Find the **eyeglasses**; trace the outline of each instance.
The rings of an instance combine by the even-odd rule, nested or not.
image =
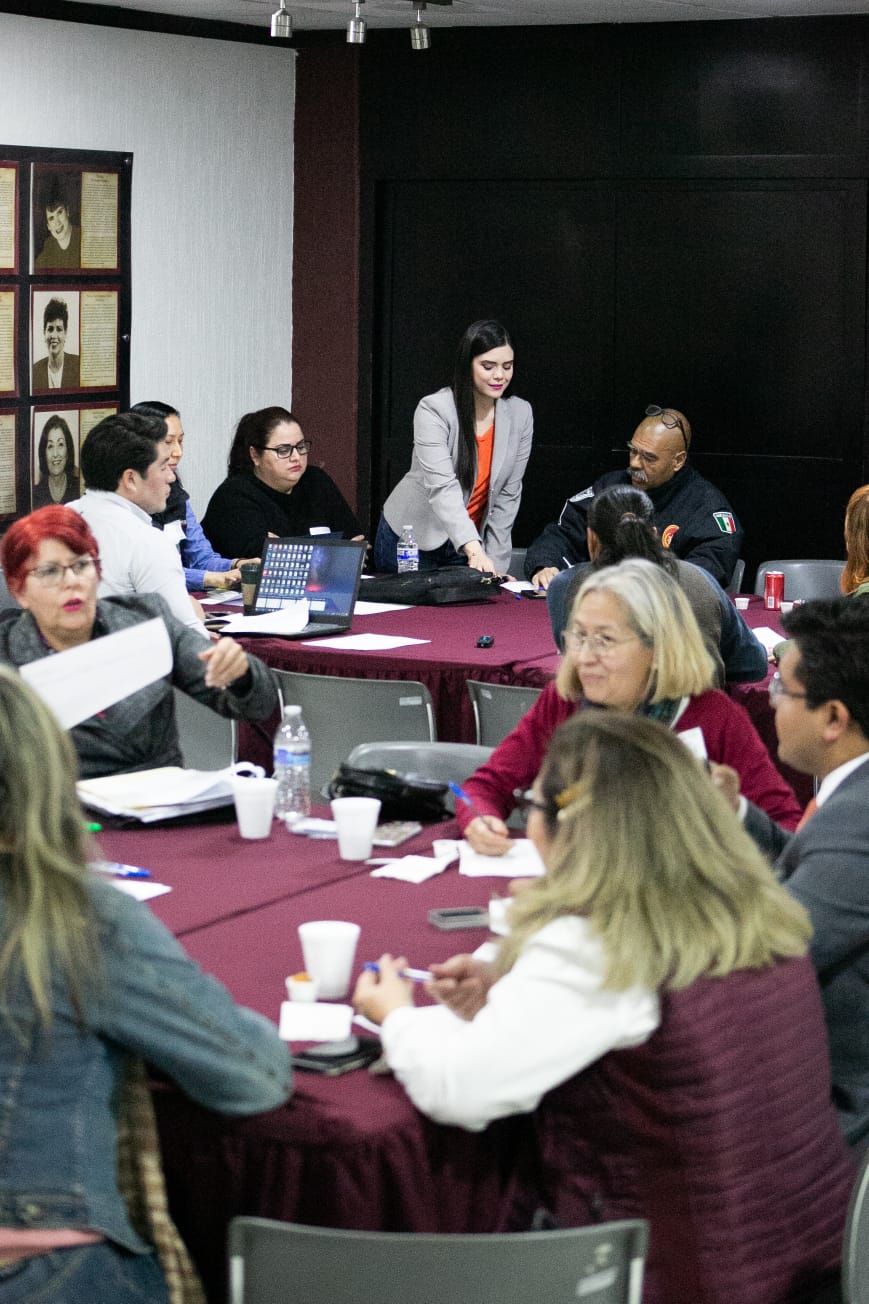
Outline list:
[[[279,460],[288,460],[295,452],[300,458],[307,455],[310,450],[312,442],[309,438],[294,444],[287,443],[276,446],[260,446],[260,451],[265,451],[272,452]]]
[[[808,699],[808,694],[804,692],[794,692],[785,688],[784,683],[779,672],[775,672],[770,682],[768,691],[771,705],[775,706],[783,697],[787,697],[795,699]]]
[[[606,660],[614,655],[621,646],[632,641],[639,641],[639,635],[631,635],[621,639],[617,639],[610,635],[604,634],[586,634],[574,629],[569,629],[562,632],[562,651],[578,654],[585,645],[593,656],[602,660]]]
[[[520,812],[527,814],[530,809],[538,810],[544,813],[552,813],[552,806],[548,803],[539,800],[535,795],[533,789],[524,790],[520,788],[515,788],[513,795],[516,806]]]
[[[39,585],[45,588],[55,588],[60,587],[64,580],[67,571],[71,571],[75,578],[80,578],[88,575],[96,567],[98,559],[89,556],[79,558],[67,565],[56,563],[50,563],[33,568],[27,572]]]
[[[668,429],[678,429],[682,435],[685,451],[689,451],[686,431],[682,420],[673,410],[655,405],[649,405],[644,412],[647,417],[659,417],[662,424]]]

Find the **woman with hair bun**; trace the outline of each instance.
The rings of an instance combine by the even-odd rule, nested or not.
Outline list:
[[[376,571],[393,573],[397,568],[397,547],[403,527],[412,525],[419,550],[419,569],[465,564],[487,573],[507,574],[512,550],[511,532],[521,498],[522,482],[532,445],[533,419],[531,407],[524,399],[503,397],[513,377],[514,351],[507,330],[497,321],[483,320],[469,325],[459,344],[452,384],[421,400],[414,415],[413,455],[410,469],[385,501],[376,536],[373,559]]]

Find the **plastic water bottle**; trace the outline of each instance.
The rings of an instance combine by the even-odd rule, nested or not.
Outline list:
[[[419,570],[419,552],[416,542],[412,525],[404,525],[402,529],[401,536],[397,546],[397,569],[398,573],[413,572]]]
[[[275,815],[289,825],[310,814],[311,804],[311,745],[310,736],[303,719],[301,707],[297,705],[289,705],[284,708],[283,717],[274,738],[274,764],[273,777],[278,780],[275,808]]]

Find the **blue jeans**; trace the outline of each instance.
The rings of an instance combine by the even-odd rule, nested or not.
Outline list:
[[[165,1280],[156,1254],[137,1254],[126,1251],[108,1241],[91,1245],[61,1249],[31,1257],[0,1269],[0,1298],[4,1304],[168,1304],[169,1298]]]
[[[373,552],[373,565],[376,573],[395,573],[397,569],[397,547],[400,537],[386,522],[385,517],[381,514],[377,529]],[[467,559],[464,553],[459,553],[448,539],[444,544],[433,550],[419,550],[419,571],[427,571],[446,566],[467,565]]]

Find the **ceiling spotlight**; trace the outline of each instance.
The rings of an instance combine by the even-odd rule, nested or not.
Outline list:
[[[293,17],[286,8],[286,0],[280,0],[280,7],[271,16],[271,37],[286,40],[292,39],[293,33]]]
[[[412,50],[425,50],[430,48],[430,30],[423,20],[423,13],[426,8],[425,0],[413,0],[415,11],[415,21],[410,30]]]
[[[366,38],[366,23],[365,19],[361,17],[361,7],[365,0],[354,0],[354,17],[350,19],[348,23],[346,39],[347,43],[358,44],[364,43]]]

